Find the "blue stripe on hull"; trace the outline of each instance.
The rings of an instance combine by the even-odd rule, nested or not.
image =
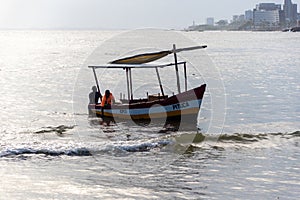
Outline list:
[[[194,100],[182,102],[179,103],[166,106],[162,106],[158,104],[156,104],[150,108],[130,109],[129,108],[125,109],[118,109],[117,106],[116,106],[111,109],[106,109],[102,110],[106,113],[109,113],[113,115],[122,115],[126,116],[133,115],[147,115],[163,113],[167,113],[175,111],[182,111],[193,108],[200,108],[202,100],[200,99],[198,100]],[[91,109],[95,112],[100,113],[102,112],[101,109]]]

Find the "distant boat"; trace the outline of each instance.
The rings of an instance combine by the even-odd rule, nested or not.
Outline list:
[[[284,32],[300,32],[300,27],[292,27],[294,28],[289,28],[281,30]]]
[[[290,29],[288,28],[284,29],[283,28],[282,32],[290,32]]]
[[[292,29],[291,27],[291,32],[300,32],[300,27],[293,27]]]
[[[196,128],[198,114],[206,87],[206,83],[191,89],[187,89],[187,67],[186,62],[177,62],[177,52],[196,50],[205,48],[208,46],[199,46],[176,49],[175,45],[173,45],[173,49],[164,51],[146,53],[119,59],[115,60],[104,65],[94,66],[89,66],[93,71],[98,90],[100,92],[99,82],[96,73],[96,69],[102,68],[115,70],[120,69],[126,71],[127,83],[127,99],[120,97],[120,102],[107,106],[101,107],[101,104],[89,104],[89,110],[97,116],[107,120],[132,120],[135,122],[149,122],[155,120],[165,120],[165,125],[174,122],[178,125],[182,123],[194,124]],[[135,99],[133,94],[132,85],[132,81],[131,70],[140,70],[147,69],[151,68],[155,70],[160,88],[160,92],[156,94],[148,95],[144,98],[140,99]],[[159,71],[160,68],[173,67],[175,66],[178,93],[171,96],[165,95],[164,90],[160,76]],[[152,62],[171,54],[174,54],[174,63],[153,64]],[[181,91],[179,79],[179,67],[182,67],[184,72],[184,90],[182,93]]]

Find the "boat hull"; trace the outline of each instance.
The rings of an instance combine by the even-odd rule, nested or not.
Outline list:
[[[90,104],[88,109],[93,113],[103,118],[110,118],[116,121],[121,120],[145,121],[156,121],[175,122],[185,122],[197,123],[197,118],[205,90],[206,86],[205,84],[198,87],[190,90],[170,97],[169,98],[152,101],[136,103],[120,104],[115,104],[110,107],[106,107],[102,108],[100,105]]]

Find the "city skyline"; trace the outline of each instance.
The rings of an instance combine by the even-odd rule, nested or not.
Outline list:
[[[177,0],[154,0],[150,1],[142,0],[112,0],[108,1],[100,0],[45,0],[41,2],[40,0],[0,0],[1,5],[0,10],[0,28],[3,29],[121,29],[144,28],[152,27],[153,28],[166,28],[181,29],[190,25],[194,22],[198,24],[205,23],[206,18],[210,17],[214,17],[216,21],[222,19],[232,19],[233,15],[242,14],[245,10],[252,9],[256,4],[264,2],[272,2],[283,5],[284,0],[246,0],[242,1],[236,0],[226,0],[221,2],[216,0],[205,1],[193,0],[187,0],[183,1]],[[292,2],[299,5],[300,0],[293,0]]]
[[[256,15],[258,21],[254,22],[255,23],[259,22],[260,20],[264,21],[267,20],[271,22],[272,24],[272,20],[276,21],[276,23],[284,24],[285,23],[289,23],[296,24],[299,17],[298,16],[300,13],[296,11],[298,11],[298,4],[296,4],[291,0],[284,0],[284,4],[278,4],[273,2],[265,3],[266,2],[256,4],[254,8],[246,10],[244,12],[237,15],[233,15],[231,19],[229,20],[225,19],[221,19],[221,21],[228,21],[228,23],[233,22],[237,22],[253,20],[254,18],[253,14],[254,15]],[[205,20],[207,25],[213,25],[210,23],[208,23],[208,19],[211,21],[214,21],[214,17],[210,17]]]

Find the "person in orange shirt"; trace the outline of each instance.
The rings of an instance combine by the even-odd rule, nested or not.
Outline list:
[[[110,91],[108,89],[107,91],[106,89],[105,94],[102,98],[101,106],[102,108],[105,107],[111,106],[114,102],[115,104],[115,100],[114,97]]]

